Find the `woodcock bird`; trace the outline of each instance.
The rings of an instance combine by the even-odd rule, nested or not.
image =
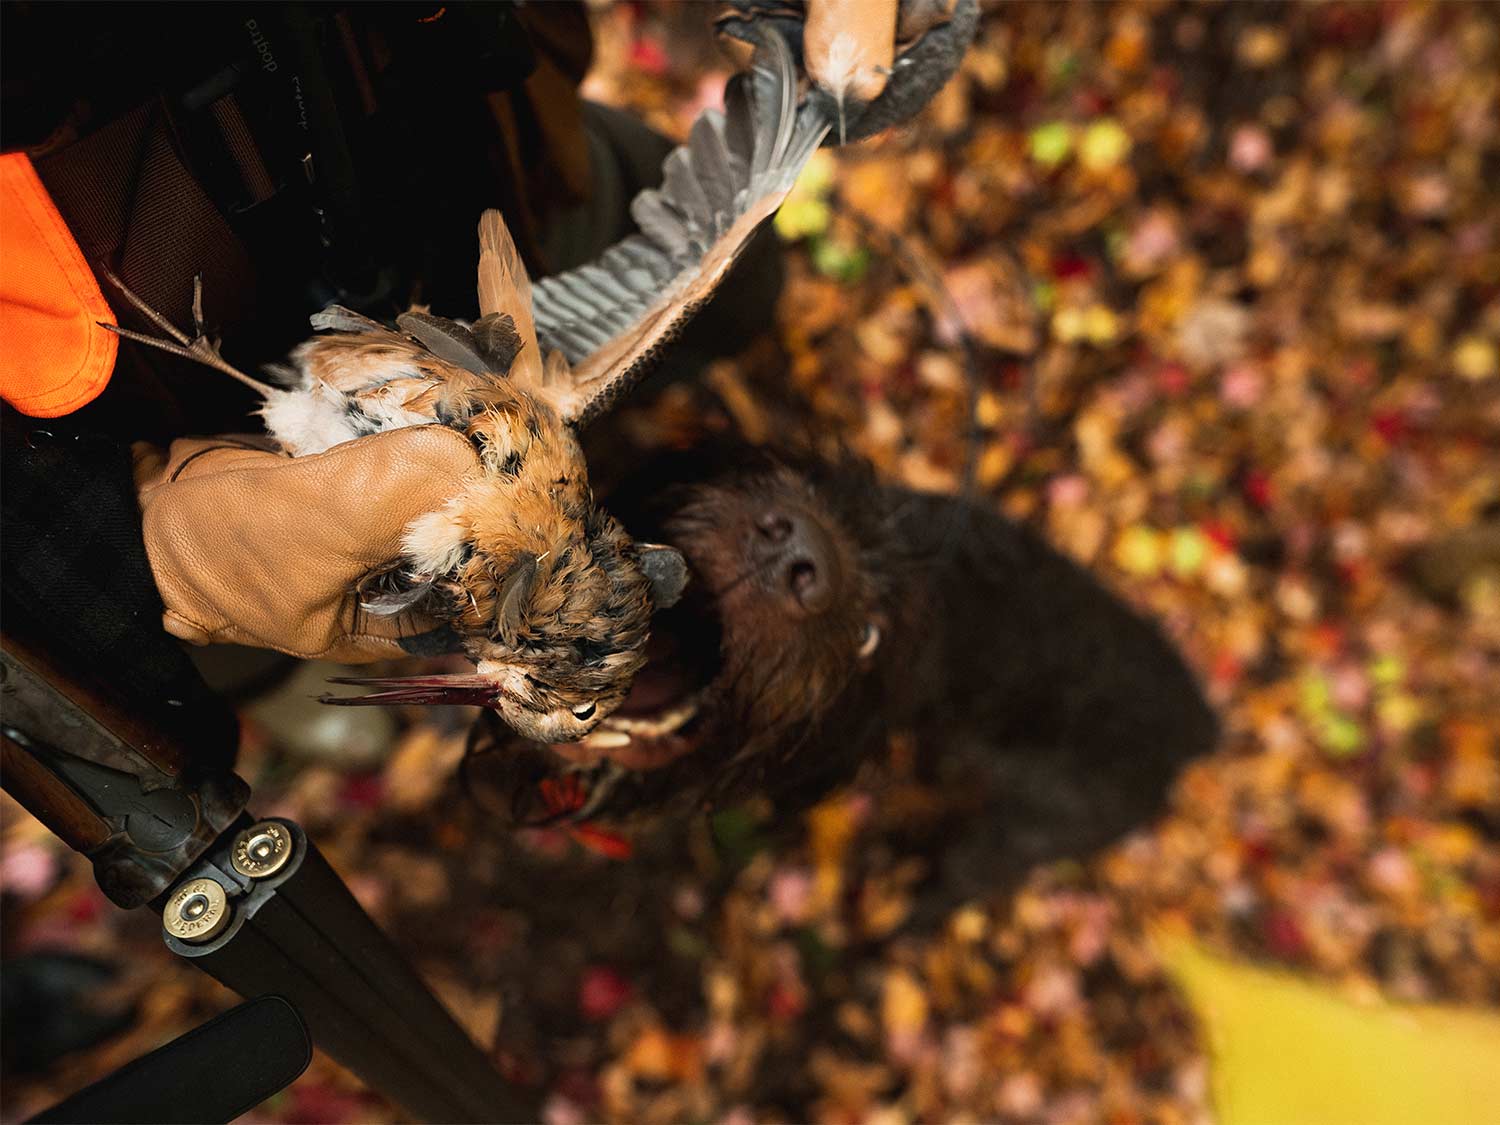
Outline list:
[[[532,285],[498,211],[487,211],[480,221],[479,318],[472,326],[414,311],[398,316],[395,330],[336,305],[311,317],[318,334],[294,349],[275,386],[243,374],[224,360],[201,326],[201,293],[194,293],[195,337],[189,338],[111,278],[127,299],[172,338],[164,341],[115,327],[118,334],[212,366],[257,389],[265,426],[290,456],[308,456],[361,436],[413,425],[440,424],[465,433],[479,453],[480,474],[456,483],[452,500],[406,527],[403,554],[360,582],[361,606],[374,615],[417,610],[450,624],[475,673],[336,681],[379,688],[369,695],[327,699],[340,704],[459,703],[491,707],[522,736],[549,743],[581,739],[622,702],[644,657],[651,612],[676,600],[688,575],[675,549],[632,543],[619,524],[594,504],[575,431],[626,392],[718,286],[757,227],[777,209],[804,163],[831,129],[829,115],[810,98],[798,105],[798,84],[788,48],[777,32],[766,32],[751,71],[731,81],[724,112],[706,111],[664,163],[664,184],[637,196],[630,210],[640,229],[591,263]]]

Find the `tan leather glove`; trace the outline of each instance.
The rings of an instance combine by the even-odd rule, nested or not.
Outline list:
[[[832,99],[838,105],[843,135],[835,133],[830,143],[863,138],[912,118],[955,72],[974,35],[978,18],[977,0],[725,0],[716,21],[721,43],[740,66],[748,64],[757,24],[773,26],[786,37],[818,96]]]
[[[355,585],[399,557],[401,532],[413,518],[435,509],[461,490],[465,478],[480,470],[475,452],[463,435],[435,424],[370,435],[309,457],[293,458],[263,447],[264,440],[239,436],[177,440],[166,453],[145,443],[134,446],[136,487],[142,510],[146,552],[165,607],[163,622],[167,632],[195,644],[232,643],[275,649],[295,656],[353,663],[404,656],[399,640],[437,629],[438,623],[409,614],[379,618],[360,610]]]
[[[897,0],[808,0],[803,35],[804,65],[809,78],[818,86],[828,88],[845,81],[851,94],[865,102],[873,101],[884,90],[894,59],[898,5]]]

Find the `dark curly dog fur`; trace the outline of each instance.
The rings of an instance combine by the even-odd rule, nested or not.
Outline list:
[[[610,503],[638,537],[664,539],[685,553],[693,574],[689,597],[655,619],[651,660],[605,737],[550,747],[517,742],[493,722],[475,733],[473,766],[516,823],[614,819],[675,808],[719,805],[752,794],[767,794],[782,810],[811,802],[885,748],[891,731],[914,731],[922,766],[934,777],[961,778],[986,828],[973,838],[974,877],[992,888],[1037,862],[1090,853],[1157,814],[1181,764],[1214,746],[1218,726],[1188,668],[1161,633],[1035,534],[977,505],[881,485],[864,467],[739,452],[680,455],[661,460]]]

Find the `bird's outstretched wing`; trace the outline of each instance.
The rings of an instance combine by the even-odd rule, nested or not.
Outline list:
[[[761,224],[778,209],[805,163],[831,129],[833,119],[819,99],[799,100],[798,80],[789,48],[778,31],[764,28],[751,70],[731,80],[724,112],[706,110],[693,125],[688,142],[667,155],[662,187],[641,192],[631,203],[632,215],[640,229],[582,267],[532,283],[497,210],[480,219],[479,319],[470,325],[414,311],[398,316],[396,332],[349,309],[333,306],[311,317],[314,328],[326,331],[295,349],[283,389],[262,383],[226,365],[197,323],[191,340],[121,287],[121,291],[173,337],[164,341],[125,331],[122,335],[219,368],[254,387],[267,399],[266,425],[299,456],[375,430],[465,418],[479,399],[506,384],[548,403],[567,424],[583,425],[608,408],[644,374],[658,355],[716,290]]]
[[[584,424],[613,404],[646,370],[655,357],[714,292],[761,223],[776,211],[805,163],[830,129],[828,114],[810,103],[798,107],[797,77],[788,48],[778,33],[766,32],[750,73],[732,80],[724,113],[707,110],[694,122],[688,142],[674,149],[665,161],[663,186],[640,193],[630,208],[640,230],[609,249],[593,263],[532,283],[535,330],[544,355],[557,350],[572,366],[566,375],[550,363],[543,394],[569,423]]]

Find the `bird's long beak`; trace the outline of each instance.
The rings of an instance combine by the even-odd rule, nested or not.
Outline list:
[[[337,696],[326,694],[320,697],[320,702],[340,706],[416,704],[421,705],[463,705],[497,708],[501,689],[494,679],[480,674],[468,673],[455,673],[408,677],[331,677],[329,683],[384,689],[357,696]]]

